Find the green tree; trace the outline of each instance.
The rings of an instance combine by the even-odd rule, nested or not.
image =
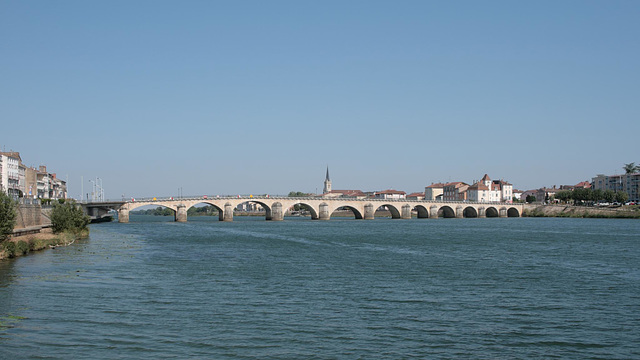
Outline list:
[[[629,198],[628,193],[622,191],[618,191],[615,195],[615,201],[621,203],[625,203]]]
[[[0,191],[0,241],[6,240],[13,232],[16,220],[16,204],[14,200],[4,192]]]
[[[532,195],[527,195],[525,200],[527,204],[528,203],[531,203],[536,202],[536,197]]]
[[[631,163],[625,164],[624,163],[623,169],[624,169],[626,174],[629,174],[634,173],[640,171],[640,166],[636,166],[634,162]]]
[[[555,194],[555,198],[563,202],[565,202],[569,201],[572,197],[572,192],[567,190],[562,190],[564,191],[560,191]]]
[[[590,200],[594,202],[598,202],[598,201],[603,199],[603,191],[600,189],[594,189],[596,190],[592,190],[591,193]]]
[[[297,192],[291,191],[288,195],[288,197],[304,197],[309,196],[309,194],[298,191]]]
[[[54,233],[58,233],[66,231],[78,232],[85,229],[90,222],[89,216],[85,215],[82,209],[73,201],[62,204],[55,204],[51,214],[52,229]]]
[[[607,190],[603,191],[602,199],[609,203],[614,201],[615,196],[615,192],[612,190]]]

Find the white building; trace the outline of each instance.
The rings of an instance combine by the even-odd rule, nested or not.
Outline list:
[[[392,190],[383,190],[385,191],[380,191],[375,193],[375,198],[380,199],[402,199],[406,198],[406,192],[402,191]]]
[[[1,189],[9,195],[15,198],[19,197],[25,192],[20,186],[20,179],[23,179],[23,187],[24,185],[24,176],[25,178],[24,169],[21,175],[21,159],[18,152],[0,152],[0,165]]]
[[[486,173],[480,181],[476,182],[467,189],[467,198],[469,201],[486,202],[512,202],[513,196],[513,185],[502,180],[491,180]]]

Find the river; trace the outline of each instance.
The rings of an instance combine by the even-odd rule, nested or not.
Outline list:
[[[107,223],[91,225],[91,238],[72,244],[0,263],[0,359],[155,359],[160,358],[255,359],[485,359],[510,358],[615,359],[640,358],[640,220],[537,218],[370,220],[333,219],[325,222],[293,217],[282,222],[267,222],[262,218],[238,217],[231,223],[218,222],[216,217],[191,217],[187,223],[174,223],[163,217],[132,215],[130,224]]]

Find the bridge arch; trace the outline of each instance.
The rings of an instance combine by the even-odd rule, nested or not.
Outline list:
[[[512,207],[507,210],[507,216],[510,217],[520,217],[520,213],[519,212],[516,208]]]
[[[472,206],[467,206],[463,211],[463,217],[466,218],[477,218],[478,216],[478,211]]]
[[[421,205],[417,205],[411,210],[415,210],[417,214],[417,218],[421,219],[423,218],[427,218],[429,217],[429,213],[427,208],[425,206]]]
[[[454,218],[456,217],[454,209],[451,207],[446,205],[441,207],[438,210],[438,216],[442,218]]]
[[[316,221],[319,217],[318,211],[311,205],[303,201],[294,201],[288,204],[289,206],[287,210],[286,209],[286,213],[289,213],[291,208],[292,208],[296,205],[297,205],[301,208],[307,211],[311,214],[311,219]]]
[[[488,207],[485,212],[487,218],[492,217],[499,217],[499,213],[497,209],[494,207]]]
[[[198,202],[190,204],[191,205],[187,208],[187,212],[188,214],[188,210],[195,206],[199,204],[205,204],[213,207],[217,210],[218,214],[219,221],[223,221],[224,217],[224,208],[222,208],[215,203],[211,201],[204,200],[199,202]]]
[[[235,204],[234,208],[234,212],[239,211],[238,208],[240,205],[249,204],[255,204],[259,205],[264,209],[265,215],[265,219],[267,220],[271,220],[272,218],[272,211],[273,205],[276,203],[271,204],[271,206],[266,204],[266,202],[255,199],[254,199],[248,198],[250,199],[243,199],[247,201],[242,201]]]
[[[338,210],[344,209],[345,210],[350,210],[354,215],[356,220],[357,219],[362,219],[364,218],[362,212],[356,208],[352,206],[348,205],[344,205],[336,207],[331,211],[330,212],[330,217],[332,217],[334,213]]]
[[[390,212],[392,219],[399,219],[401,218],[401,214],[399,209],[394,205],[389,203],[385,203],[387,204],[382,204],[377,207],[375,211],[377,211],[381,208],[385,208]]]
[[[177,222],[177,208],[172,206],[167,205],[161,202],[154,202],[150,203],[130,203],[130,204],[127,209],[127,223],[128,221],[129,212],[135,211],[140,208],[143,207],[152,207],[153,209],[162,208],[171,210],[173,216],[171,216],[175,222],[176,220]],[[120,213],[119,211],[119,215],[120,217]]]

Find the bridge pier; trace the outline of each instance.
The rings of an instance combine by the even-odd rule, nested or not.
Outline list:
[[[127,209],[121,208],[117,210],[118,214],[118,222],[121,223],[128,223],[129,221],[129,210]]]
[[[411,211],[411,206],[408,204],[406,204],[402,206],[401,211],[401,218],[404,219],[410,219],[412,218]]]
[[[439,218],[438,211],[438,206],[436,205],[432,205],[430,208],[428,216],[431,219],[437,219]]]
[[[271,212],[271,219],[269,220],[276,221],[283,221],[284,219],[284,213],[282,208],[282,204],[278,202],[277,202],[272,205]]]
[[[181,204],[180,203],[177,207],[175,215],[175,221],[178,222],[187,222],[187,209],[185,205]]]
[[[463,218],[464,216],[464,212],[463,207],[459,205],[459,206],[456,207],[455,214],[456,218]]]
[[[479,207],[477,210],[478,214],[478,218],[486,218],[486,212],[485,207]]]
[[[329,206],[325,203],[323,203],[319,205],[319,220],[328,220],[330,219]]]
[[[222,221],[225,221],[230,222],[228,221],[233,221],[233,205],[227,202],[224,206]]]
[[[499,211],[499,217],[504,218],[508,217],[507,210],[507,209],[503,207]]]
[[[372,204],[370,203],[369,203],[364,206],[364,219],[366,220],[370,220],[375,219],[375,210]]]

